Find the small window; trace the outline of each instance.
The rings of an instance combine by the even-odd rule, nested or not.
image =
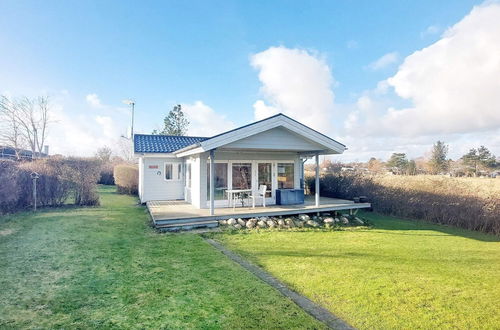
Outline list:
[[[179,163],[177,169],[178,169],[177,174],[177,179],[180,180],[182,179],[182,165],[183,164]]]
[[[173,178],[173,164],[169,163],[166,163],[165,166],[165,180],[172,180]]]

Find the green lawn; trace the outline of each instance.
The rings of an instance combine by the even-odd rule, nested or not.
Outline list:
[[[29,212],[0,217],[0,328],[162,328],[322,328],[321,324],[306,314],[290,301],[233,263],[202,240],[200,236],[192,234],[166,235],[157,234],[147,226],[148,217],[143,206],[136,206],[135,198],[114,194],[114,188],[100,188],[102,205],[98,208],[74,208],[45,210],[35,215]]]
[[[500,238],[478,233],[425,223],[402,220],[367,213],[363,214],[374,223],[375,227],[342,231],[260,232],[215,235],[224,244],[267,270],[296,290],[322,305],[354,326],[363,329],[432,328],[500,328]]]

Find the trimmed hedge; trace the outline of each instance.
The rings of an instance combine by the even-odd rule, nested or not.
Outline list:
[[[67,203],[70,198],[75,205],[90,206],[99,205],[99,197],[96,190],[99,173],[99,166],[95,160],[80,158],[61,158],[36,159],[35,161],[22,163],[0,160],[0,213],[12,212],[28,208],[33,205],[33,183],[30,175],[33,171],[39,174],[37,182],[37,206],[60,206]]]
[[[115,184],[113,172],[113,164],[109,163],[102,163],[100,166],[100,174],[98,182],[98,184],[109,185],[113,185]]]
[[[136,195],[138,192],[138,175],[139,177],[138,168],[136,165],[128,164],[119,164],[114,167],[114,173],[113,171],[115,183],[117,187],[117,191],[120,193]]]
[[[437,176],[370,176],[359,174],[329,174],[320,178],[320,192],[321,196],[349,199],[361,196],[366,196],[372,204],[373,211],[385,214],[409,218],[426,220],[437,223],[456,226],[462,228],[500,235],[500,194],[492,188],[482,188],[480,184],[472,181],[465,181],[475,179],[460,179]],[[305,182],[310,193],[314,193],[314,178],[308,177]]]

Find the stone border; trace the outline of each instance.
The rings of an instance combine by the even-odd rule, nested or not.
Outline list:
[[[234,262],[235,262],[260,279],[277,290],[286,297],[291,299],[296,304],[306,312],[332,329],[355,329],[339,318],[324,308],[313,302],[304,296],[292,290],[280,281],[259,267],[252,264],[233,252],[227,249],[221,243],[209,238],[203,237],[205,241],[221,252]]]

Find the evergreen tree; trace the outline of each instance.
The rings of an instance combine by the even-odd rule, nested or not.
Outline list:
[[[408,163],[407,169],[406,171],[407,175],[416,175],[417,173],[417,166],[415,160],[410,160]]]
[[[477,175],[479,170],[482,169],[486,170],[496,167],[496,158],[486,147],[482,146],[477,149],[474,148],[470,149],[468,153],[462,156],[462,161],[469,169],[474,175]]]
[[[176,105],[168,114],[164,119],[164,128],[159,133],[156,129],[151,133],[154,135],[172,135],[181,136],[187,134],[187,129],[189,125],[189,122],[182,110],[181,105]]]
[[[442,173],[447,171],[449,167],[449,163],[447,159],[448,147],[445,143],[441,141],[437,141],[433,146],[431,158],[429,164],[432,170],[433,174],[437,174]]]
[[[388,161],[387,160],[386,166],[396,174],[403,174],[405,171],[408,165],[408,161],[405,153],[393,153]]]
[[[478,157],[480,165],[485,169],[492,169],[496,167],[496,158],[485,146],[481,146],[478,150]]]

